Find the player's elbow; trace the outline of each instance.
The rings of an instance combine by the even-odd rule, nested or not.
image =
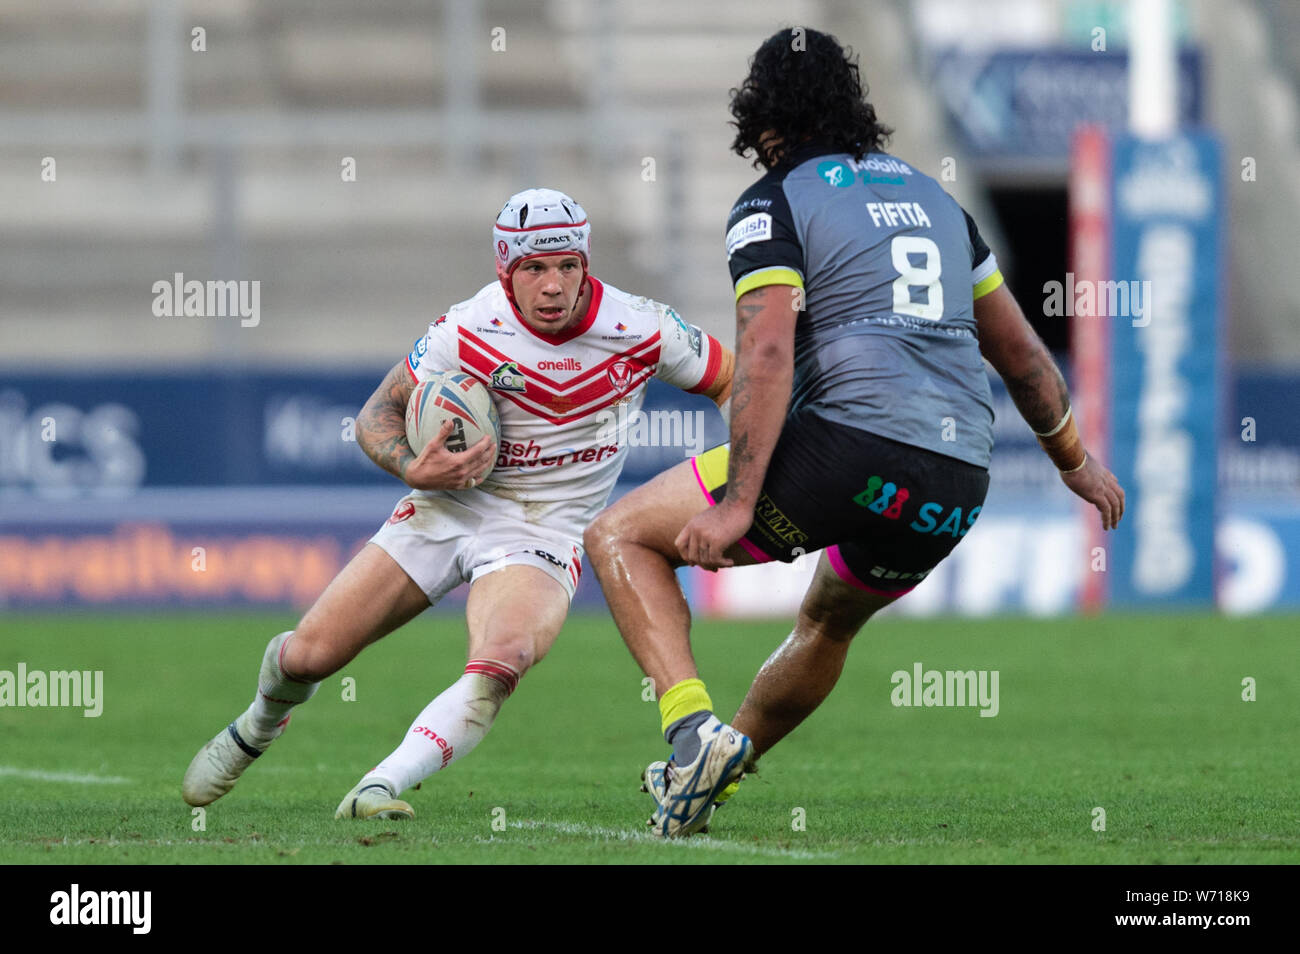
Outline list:
[[[762,380],[792,374],[793,370],[793,350],[789,343],[782,340],[768,339],[761,339],[755,342],[748,355],[748,370],[750,378]]]

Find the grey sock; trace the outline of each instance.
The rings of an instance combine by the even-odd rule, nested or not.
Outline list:
[[[665,733],[665,739],[674,746],[673,757],[676,764],[680,766],[688,765],[696,759],[700,748],[699,737],[695,730],[713,715],[710,710],[702,710],[677,720],[670,725]]]

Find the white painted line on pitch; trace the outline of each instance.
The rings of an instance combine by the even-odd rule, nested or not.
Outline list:
[[[673,845],[678,850],[711,850],[763,856],[810,860],[833,858],[837,853],[774,848],[703,838],[695,838],[665,841],[649,833],[622,829],[611,829],[577,823],[524,820],[510,823],[510,827],[535,830],[544,829],[566,834],[589,836],[626,842],[640,842]]]
[[[102,776],[86,773],[56,772],[28,769],[23,769],[10,766],[0,766],[0,777],[12,777],[22,779],[39,781],[87,784],[124,784],[132,782],[128,778],[117,776]]]

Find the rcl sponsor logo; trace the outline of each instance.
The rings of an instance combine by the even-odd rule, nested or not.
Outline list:
[[[441,763],[441,767],[445,768],[453,756],[454,751],[453,746],[444,739],[439,736],[431,729],[421,726],[417,726],[411,732],[421,734],[433,741],[438,748],[442,750]]]
[[[571,357],[558,361],[543,360],[536,363],[536,368],[540,371],[578,371],[582,370],[582,366],[581,362]]]
[[[403,501],[397,506],[387,522],[390,525],[394,525],[408,519],[413,516],[415,512],[415,508],[413,503],[409,501]]]

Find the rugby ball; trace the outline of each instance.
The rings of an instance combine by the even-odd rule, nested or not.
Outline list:
[[[475,378],[464,372],[445,371],[417,384],[409,399],[405,416],[405,425],[408,442],[417,456],[437,436],[444,421],[451,418],[455,427],[444,444],[451,452],[462,452],[473,446],[486,434],[495,445],[499,441],[500,425],[499,415],[490,392]],[[479,483],[492,472],[495,455],[493,461],[477,479]]]

